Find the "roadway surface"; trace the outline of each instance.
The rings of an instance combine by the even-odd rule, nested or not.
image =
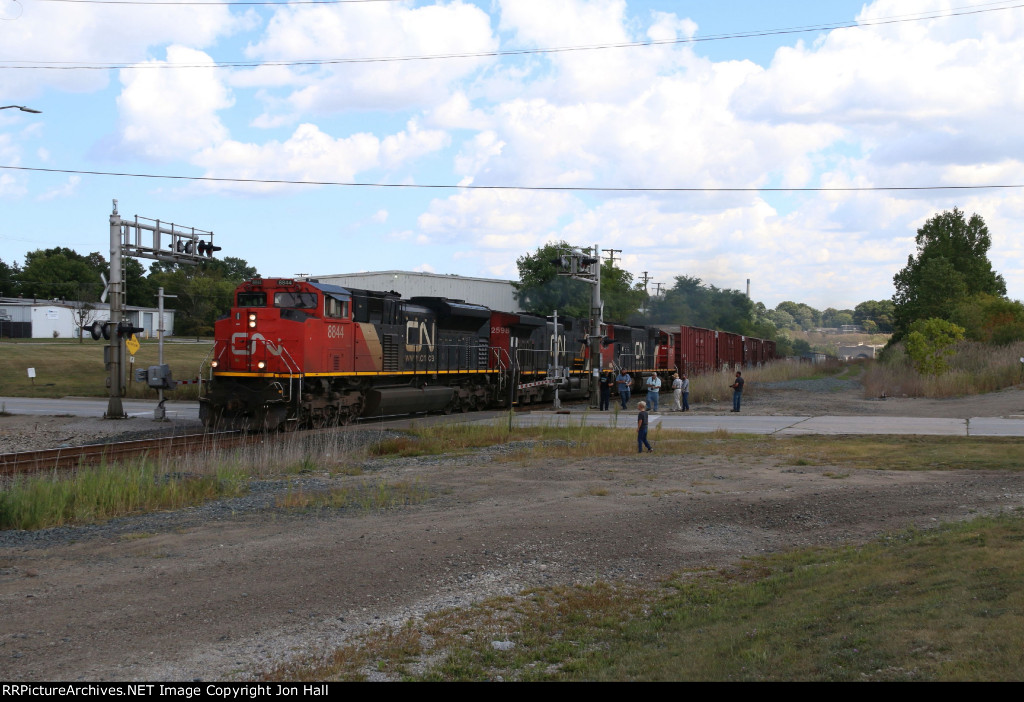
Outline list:
[[[698,432],[711,432],[723,430],[733,433],[794,435],[808,434],[831,435],[872,435],[1001,436],[1024,437],[1024,418],[978,417],[964,419],[881,416],[799,416],[736,414],[729,413],[714,415],[667,412],[649,414],[650,429],[676,430]],[[636,412],[602,412],[593,411],[564,414],[549,412],[514,415],[518,426],[550,425],[555,426],[600,426],[630,428],[636,427]]]
[[[724,430],[734,433],[793,435],[806,434],[833,435],[845,434],[868,435],[1004,436],[1024,437],[1024,417],[924,418],[920,417],[872,416],[802,416],[760,415],[740,413],[700,414],[663,412],[650,414],[651,429],[709,432]],[[107,399],[79,398],[48,399],[0,397],[0,407],[12,414],[41,415],[67,415],[102,418],[107,406]],[[519,426],[547,425],[554,426],[597,426],[635,428],[636,412],[602,412],[573,409],[565,413],[543,411],[514,414],[514,422]],[[167,419],[198,420],[198,402],[165,402]],[[152,400],[127,400],[121,400],[124,411],[130,417],[153,418],[157,403]],[[492,413],[486,413],[478,421],[505,421],[504,414],[497,420]],[[473,415],[457,415],[461,421],[468,421]]]
[[[0,397],[0,408],[11,414],[50,416],[68,415],[72,416],[102,418],[108,407],[108,400],[96,398],[66,398],[56,399]],[[166,418],[173,420],[198,420],[198,402],[179,402],[165,401]],[[158,403],[154,400],[136,400],[122,399],[122,407],[127,417],[153,418]]]

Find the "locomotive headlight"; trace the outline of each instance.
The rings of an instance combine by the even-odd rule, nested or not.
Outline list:
[[[212,368],[216,368],[219,366],[219,362],[218,360],[215,360],[211,361],[211,366]]]
[[[248,325],[251,329],[256,327],[256,314],[251,312],[248,316]]]
[[[265,368],[266,364],[265,362],[261,360],[257,363],[257,367],[261,370]]]

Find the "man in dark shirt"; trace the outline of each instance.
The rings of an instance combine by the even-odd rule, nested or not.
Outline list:
[[[610,369],[600,375],[599,385],[600,393],[600,411],[604,411],[609,409],[611,388],[615,383],[615,376]]]
[[[648,413],[646,410],[646,403],[642,401],[638,403],[638,427],[637,431],[638,453],[642,453],[644,447],[646,446],[648,452],[652,452],[653,450],[647,439],[648,423]]]
[[[744,380],[741,375],[741,372],[737,371],[736,374],[736,380],[730,387],[734,390],[733,399],[733,407],[732,412],[740,412],[740,408],[743,388],[744,384]]]

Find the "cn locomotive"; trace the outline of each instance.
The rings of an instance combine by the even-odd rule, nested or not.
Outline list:
[[[597,336],[589,320],[559,316],[557,320],[521,313],[499,312],[471,302],[437,297],[402,298],[398,293],[344,288],[311,280],[255,278],[237,287],[229,314],[216,322],[209,381],[200,402],[200,417],[208,427],[271,430],[346,424],[358,418],[408,413],[470,411],[551,400],[557,387],[562,399],[587,398],[596,387],[596,372],[610,368],[627,370],[637,383],[643,374],[657,373],[666,380],[675,370],[691,373],[766,362],[775,356],[774,342],[690,327],[639,327],[607,323]],[[592,347],[600,347],[600,357],[595,365]]]

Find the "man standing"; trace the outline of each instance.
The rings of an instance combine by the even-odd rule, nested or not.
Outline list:
[[[681,403],[682,399],[682,392],[683,382],[680,378],[678,373],[674,373],[672,382],[673,400],[673,411],[684,411]]]
[[[642,401],[638,403],[638,426],[637,431],[638,453],[642,453],[644,447],[646,447],[648,452],[654,452],[647,439],[648,425],[648,413],[646,410],[646,403]]]
[[[609,409],[611,388],[615,381],[613,372],[610,369],[605,372],[601,373],[599,382],[600,392],[600,411],[604,411]]]
[[[744,384],[744,380],[741,375],[741,372],[737,371],[735,382],[730,387],[734,390],[733,399],[733,407],[732,412],[740,412],[740,408],[743,388]]]
[[[682,411],[687,411],[690,409],[688,401],[690,382],[687,375],[684,373],[682,377]]]
[[[615,380],[620,397],[621,405],[623,410],[627,409],[627,404],[630,398],[631,390],[630,390],[632,381],[631,376],[623,369],[621,369]]]
[[[649,376],[646,381],[647,393],[647,404],[651,409],[651,411],[657,412],[659,403],[660,393],[662,383],[658,375],[655,373]]]

